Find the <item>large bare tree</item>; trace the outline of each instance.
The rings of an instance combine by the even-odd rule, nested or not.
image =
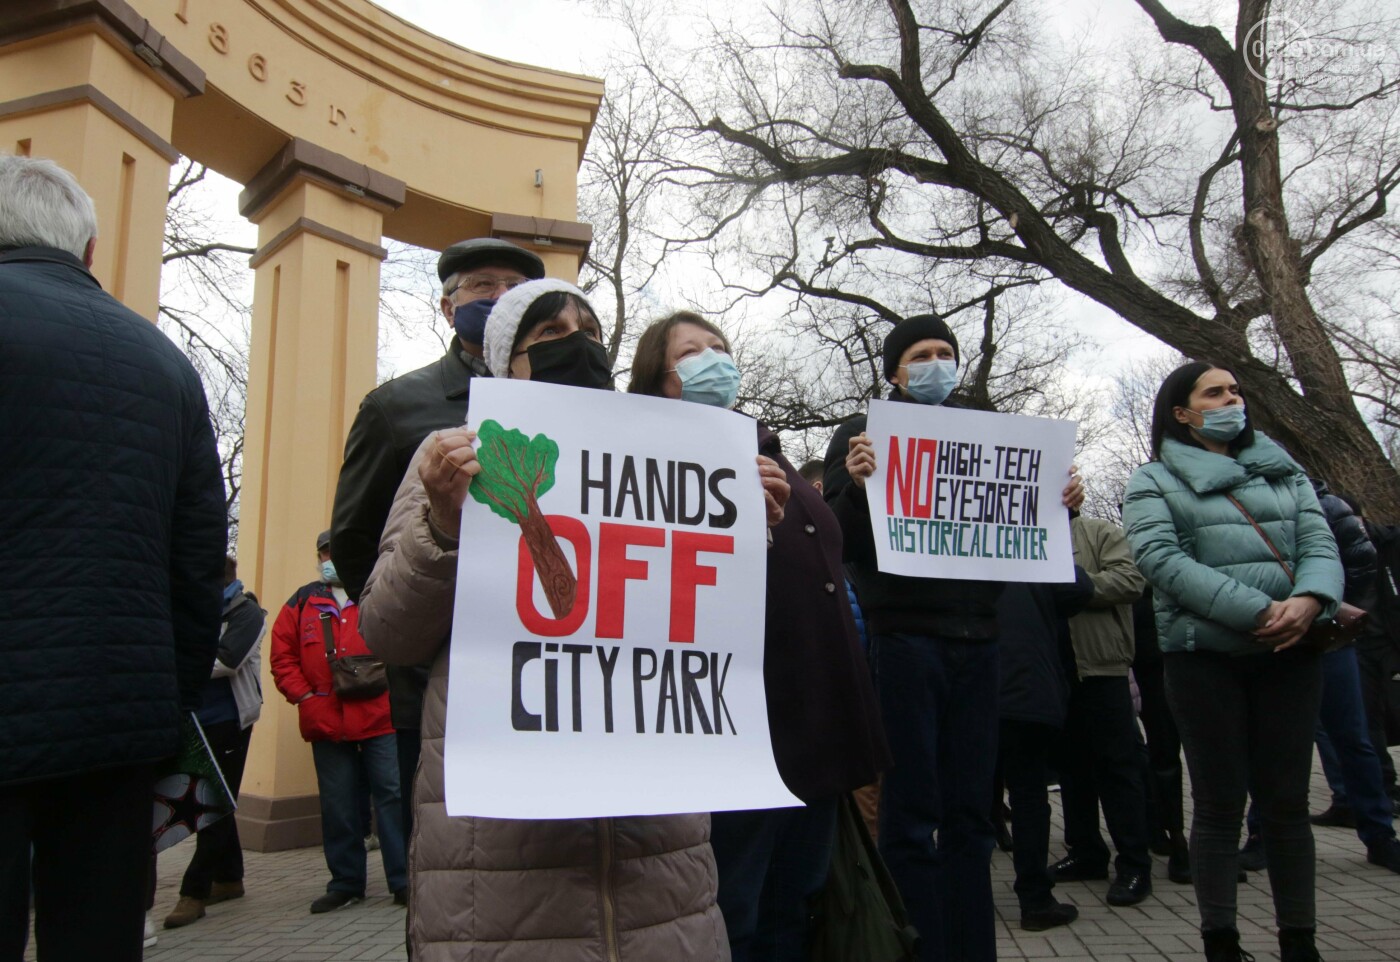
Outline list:
[[[743,377],[737,407],[783,433],[791,458],[821,455],[833,428],[883,392],[880,347],[888,326],[928,297],[925,289],[901,271],[891,269],[874,291],[869,263],[860,266],[866,285],[836,280],[850,266],[837,257],[805,273],[799,261],[800,235],[805,228],[802,199],[754,229],[777,238],[777,243],[725,251],[693,235],[687,195],[694,187],[678,180],[675,158],[686,154],[693,131],[670,99],[659,95],[646,71],[614,62],[605,72],[610,93],[592,134],[581,177],[580,210],[596,232],[582,278],[604,320],[610,352],[625,370],[629,348],[647,321],[681,307],[698,310],[720,323],[732,342]],[[942,307],[963,338],[964,374],[958,395],[979,408],[1063,416],[1076,413],[1076,405],[1057,382],[1056,373],[1084,340],[1057,319],[1037,291],[1037,280],[1022,276],[926,277],[925,281],[944,285]],[[762,271],[733,270],[732,260],[757,253]]]
[[[662,310],[649,296],[648,288],[656,278],[667,248],[656,229],[663,216],[657,206],[666,168],[662,160],[671,124],[663,110],[666,103],[652,96],[635,72],[617,63],[607,70],[608,94],[601,105],[580,170],[580,213],[593,226],[594,236],[580,275],[581,285],[600,314],[610,361],[614,364],[635,339],[648,318],[637,316],[645,303]]]
[[[1387,204],[1400,178],[1399,22],[1358,1],[1299,8],[1292,18],[1263,0],[1216,6],[1219,22],[1188,22],[1157,0],[1119,0],[1131,18],[1115,52],[1096,44],[1096,35],[1063,36],[1048,18],[1052,7],[1027,0],[818,0],[719,15],[675,29],[703,37],[684,52],[644,57],[655,83],[690,119],[670,176],[691,198],[690,238],[719,250],[746,252],[728,264],[729,276],[748,269],[752,288],[774,285],[859,307],[874,318],[919,299],[942,306],[973,300],[984,289],[1054,278],[1187,356],[1218,359],[1242,379],[1256,420],[1313,472],[1362,497],[1379,518],[1400,521],[1400,477],[1368,425],[1397,422],[1395,351],[1373,310],[1397,289],[1382,261],[1393,254],[1395,219]],[[639,38],[656,28],[637,7],[621,13]],[[872,292],[870,280],[893,276],[903,283]]]

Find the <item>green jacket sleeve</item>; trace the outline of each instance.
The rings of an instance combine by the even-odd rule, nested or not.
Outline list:
[[[1149,463],[1134,473],[1129,485],[1124,502],[1124,523],[1137,565],[1149,583],[1197,616],[1242,632],[1250,632],[1258,628],[1258,617],[1273,601],[1268,595],[1195,560],[1182,549],[1170,508]]]
[[[1131,547],[1122,529],[1114,524],[1092,525],[1090,531],[1095,543],[1097,571],[1089,570],[1088,575],[1094,586],[1094,594],[1089,607],[1104,608],[1133,603],[1141,597],[1146,587],[1146,580],[1134,562]]]

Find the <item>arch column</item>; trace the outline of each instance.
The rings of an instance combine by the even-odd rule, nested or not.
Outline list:
[[[405,184],[308,142],[295,138],[249,182],[240,199],[240,211],[258,226],[250,366],[245,428],[244,477],[250,480],[241,493],[238,556],[253,589],[273,618],[296,589],[315,578],[315,536],[328,527],[345,437],[362,397],[375,386],[383,217],[404,201]],[[265,649],[263,663],[264,708],[254,734],[242,788],[240,834],[245,847],[266,851],[318,843],[320,838],[316,777],[309,747],[300,736],[296,709],[281,698],[272,682]]]
[[[93,198],[100,226],[92,271],[107,291],[146,318],[156,319],[170,167],[179,156],[169,142],[176,102],[203,93],[206,74],[121,1],[103,0],[82,5],[51,1],[10,5],[0,16],[0,92],[0,151],[51,158],[71,172]]]

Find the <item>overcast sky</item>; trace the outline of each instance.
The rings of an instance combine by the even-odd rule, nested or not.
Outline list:
[[[379,6],[428,31],[474,51],[504,59],[579,73],[598,74],[598,65],[611,46],[622,41],[615,28],[592,13],[588,0],[515,0],[508,4],[478,0],[376,0]],[[1120,363],[1138,355],[1163,350],[1160,344],[1096,303],[1065,288],[1062,316],[1096,343],[1097,349],[1080,353],[1073,363],[1074,373],[1095,385],[1105,385]],[[1046,23],[1066,37],[1088,33],[1125,36],[1140,26],[1141,15],[1132,0],[1048,0]],[[424,336],[408,340],[396,335],[381,339],[380,376],[408,371],[441,355],[440,342],[425,329]],[[256,244],[254,227],[230,214],[230,234],[237,234],[239,243]],[[239,186],[226,182],[214,190],[218,196],[235,197]],[[424,317],[425,328],[442,324],[441,318]],[[232,199],[216,204],[220,215],[232,206]]]
[[[616,39],[611,27],[590,12],[592,5],[585,0],[514,0],[509,5],[481,0],[373,0],[377,5],[418,26],[459,45],[496,57],[574,72],[590,73],[590,66]],[[1040,5],[1046,10],[1045,22],[1062,35],[1072,36],[1091,24],[1093,28],[1116,36],[1132,25],[1147,23],[1147,18],[1132,0],[1049,0]]]
[[[509,4],[482,0],[375,0],[377,5],[445,39],[478,52],[505,59],[573,72],[586,72],[590,51],[597,52],[608,42],[608,31],[597,18],[589,15],[586,4],[577,0],[513,0]]]
[[[572,72],[597,74],[596,65],[610,46],[621,41],[612,27],[593,14],[586,0],[515,0],[511,4],[489,3],[484,0],[375,0],[382,8],[452,42],[484,54]],[[1102,306],[1067,289],[1064,316],[1097,342],[1101,350],[1086,352],[1076,361],[1082,375],[1101,380],[1106,358],[1117,359],[1162,349],[1160,343],[1139,331]],[[1050,0],[1046,22],[1066,37],[1092,32],[1123,36],[1146,24],[1146,18],[1131,0]],[[432,345],[395,350],[391,365],[398,370]]]

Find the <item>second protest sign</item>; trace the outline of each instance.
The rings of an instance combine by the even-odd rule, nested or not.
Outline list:
[[[871,402],[866,432],[874,448],[877,468],[866,484],[879,570],[891,574],[963,580],[998,580],[1028,582],[1068,582],[1074,580],[1068,513],[1061,503],[1061,493],[1070,476],[1076,428],[1075,422],[877,400]]]

